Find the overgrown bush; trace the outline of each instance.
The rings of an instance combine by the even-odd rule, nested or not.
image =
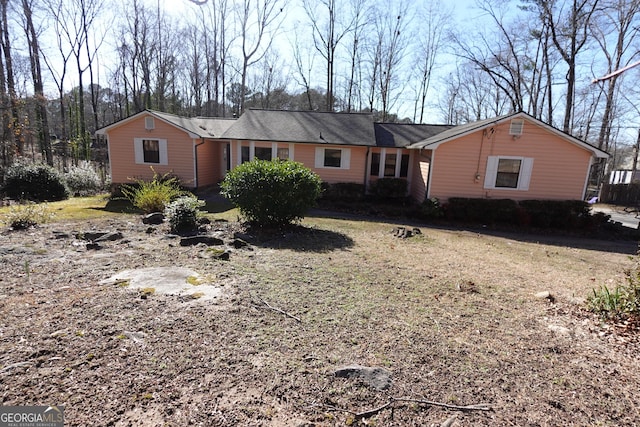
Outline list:
[[[29,228],[47,222],[53,218],[53,214],[46,204],[37,204],[29,201],[28,203],[11,206],[8,212],[3,215],[3,222],[15,230],[20,230]]]
[[[205,205],[205,202],[198,199],[192,195],[179,197],[167,205],[164,211],[165,217],[168,221],[172,232],[177,233],[192,231],[197,230],[198,226],[198,222],[201,215],[199,209]]]
[[[339,201],[355,201],[364,199],[365,185],[358,183],[337,183],[331,184],[323,182],[322,185],[322,193],[321,197],[326,200]]]
[[[239,208],[242,215],[249,221],[261,226],[283,226],[303,218],[309,208],[313,207],[321,191],[321,178],[316,174],[298,162],[275,160],[270,161],[260,160],[255,160],[250,162],[246,162],[230,171],[221,184],[221,193]]]
[[[86,161],[82,161],[78,166],[69,168],[69,171],[64,176],[67,186],[73,195],[86,195],[98,193],[102,188],[102,183],[100,178],[90,163]]]
[[[440,218],[444,216],[444,212],[441,204],[438,198],[432,198],[424,200],[420,207],[420,216],[426,219],[435,219]]]
[[[125,184],[120,189],[123,195],[137,208],[141,210],[145,213],[159,212],[163,212],[168,204],[179,197],[188,194],[181,188],[179,179],[175,177],[169,177],[166,175],[159,175],[154,172],[154,176],[150,181],[138,180],[133,184]]]
[[[407,182],[405,179],[397,178],[380,178],[371,185],[371,194],[380,199],[397,199],[406,197],[407,193]]]
[[[611,290],[607,286],[602,286],[599,290],[594,289],[592,294],[587,299],[587,306],[592,312],[596,313],[606,320],[617,321],[625,320],[633,317],[637,318],[640,317],[640,263],[636,257],[636,264],[633,269],[626,272],[626,283]]]
[[[63,176],[53,168],[45,164],[39,163],[29,163],[21,161],[11,166],[6,170],[4,190],[5,194],[12,199],[21,200],[27,200],[36,202],[49,201],[57,201],[67,199],[69,195]]]

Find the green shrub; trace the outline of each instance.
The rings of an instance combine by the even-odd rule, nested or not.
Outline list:
[[[29,203],[11,206],[8,212],[3,215],[3,222],[15,230],[20,230],[29,228],[47,222],[53,218],[53,214],[46,204],[37,204],[30,202]]]
[[[625,320],[633,317],[637,318],[640,317],[640,265],[636,260],[636,264],[634,268],[626,272],[626,284],[619,286],[612,290],[604,286],[597,290],[594,289],[592,294],[587,299],[587,306],[589,310],[600,315],[604,320],[618,321]]]
[[[425,199],[423,203],[421,204],[420,209],[420,214],[422,218],[429,219],[434,219],[441,218],[444,214],[442,206],[438,198],[432,198],[430,199]]]
[[[382,199],[397,199],[406,197],[407,193],[407,182],[405,179],[397,178],[380,178],[371,185],[371,194],[376,197]]]
[[[18,162],[8,168],[6,172],[5,179],[4,191],[7,196],[16,200],[28,200],[36,202],[49,201],[57,201],[67,199],[69,195],[63,176],[53,168],[45,164],[37,163]]]
[[[102,188],[102,183],[100,178],[92,166],[90,162],[83,161],[76,167],[71,167],[67,173],[64,176],[67,186],[74,195],[86,195],[98,193]]]
[[[488,224],[514,224],[517,220],[518,205],[515,201],[508,199],[489,199],[467,198],[450,198],[444,207],[447,217],[451,219],[469,222]]]
[[[326,200],[341,201],[347,200],[352,201],[362,200],[364,198],[365,186],[359,183],[339,183],[329,184],[322,182],[322,198]]]
[[[194,196],[191,195],[179,197],[167,205],[164,211],[164,214],[169,223],[172,232],[177,233],[192,231],[198,230],[198,221],[200,217],[200,213],[199,209],[205,205],[204,201],[199,200]]]
[[[522,210],[521,218],[525,218],[521,225],[529,225],[540,228],[552,228],[573,230],[578,229],[582,229],[590,225],[591,220],[588,203],[578,200],[524,200],[519,202],[519,205]]]
[[[242,164],[229,172],[221,184],[221,193],[239,208],[242,215],[249,221],[262,226],[283,226],[303,218],[308,209],[313,206],[321,192],[321,181],[319,176],[301,164],[291,161],[271,160],[273,161],[255,160]]]
[[[126,184],[121,186],[120,190],[125,197],[137,208],[141,210],[145,213],[159,212],[163,212],[168,204],[179,197],[187,194],[181,187],[178,178],[165,175],[161,176],[155,173],[153,177],[150,181],[138,180],[133,184]]]

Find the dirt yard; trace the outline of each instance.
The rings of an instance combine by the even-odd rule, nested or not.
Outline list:
[[[168,236],[166,226],[147,226],[135,215],[123,215],[113,219],[48,224],[34,230],[0,234],[0,393],[2,405],[64,405],[67,426],[299,426],[366,425],[389,426],[631,426],[640,424],[640,346],[637,336],[604,324],[584,310],[583,300],[595,286],[623,284],[625,270],[633,266],[637,243],[548,236],[528,236],[421,227],[422,234],[402,239],[391,233],[397,224],[310,217],[298,230],[259,239],[235,223],[213,222],[209,234],[223,238],[226,246],[181,246],[179,238]],[[189,268],[200,275],[188,284],[195,292],[171,296],[157,292],[153,286],[135,290],[127,280],[103,282],[121,271],[145,267]],[[362,379],[336,377],[335,370],[348,364],[382,368],[391,376],[390,388],[373,388]],[[113,239],[95,243],[85,240],[92,231],[111,232]],[[217,298],[203,298],[197,288],[207,286],[221,289]],[[235,248],[231,241],[239,234],[250,246]],[[218,258],[226,248],[229,260]],[[549,298],[534,295],[547,290]]]

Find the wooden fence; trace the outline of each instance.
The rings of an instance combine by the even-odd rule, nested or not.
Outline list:
[[[627,206],[640,206],[640,183],[633,183],[631,184],[603,184],[600,194],[599,202]]]

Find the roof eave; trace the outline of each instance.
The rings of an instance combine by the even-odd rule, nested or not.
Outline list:
[[[608,159],[610,155],[604,151],[599,149],[552,126],[547,124],[524,112],[519,112],[498,118],[494,121],[488,122],[460,133],[452,135],[440,140],[435,136],[413,144],[407,147],[411,149],[435,149],[442,144],[478,131],[493,125],[518,117],[522,117],[534,122],[571,143],[575,144],[586,150],[591,151],[596,158]],[[427,141],[432,140],[432,142]]]

